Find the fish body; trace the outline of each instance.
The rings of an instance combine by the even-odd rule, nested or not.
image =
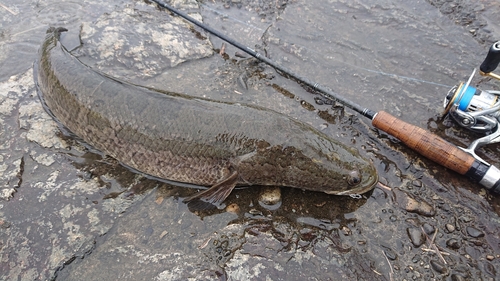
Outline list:
[[[378,180],[376,170],[371,162],[362,158],[357,151],[332,139],[308,125],[271,110],[256,106],[214,101],[180,94],[156,90],[131,84],[94,71],[69,53],[59,41],[60,33],[67,30],[63,28],[50,28],[43,43],[35,68],[38,91],[43,102],[52,115],[70,131],[98,150],[113,157],[125,165],[158,178],[210,187],[188,199],[201,199],[214,203],[221,203],[236,185],[263,185],[286,186],[334,194],[359,194],[370,190]]]

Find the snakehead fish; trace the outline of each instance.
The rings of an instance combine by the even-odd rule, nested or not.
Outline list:
[[[291,187],[340,195],[361,194],[371,189],[378,180],[376,170],[371,162],[360,157],[358,151],[334,140],[310,126],[271,110],[256,106],[214,101],[182,94],[161,91],[131,84],[92,70],[69,53],[59,41],[61,32],[68,30],[61,28],[49,28],[47,35],[39,51],[39,57],[35,66],[35,77],[40,97],[46,108],[63,126],[90,145],[126,165],[143,173],[163,179],[209,187],[184,201],[199,199],[216,204],[221,203],[231,192],[235,186],[269,185]]]

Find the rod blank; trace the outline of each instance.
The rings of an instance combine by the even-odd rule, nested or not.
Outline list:
[[[335,100],[363,115],[371,119],[375,116],[375,112],[363,107],[352,101],[348,100],[336,93],[321,85],[301,76],[271,60],[265,56],[246,46],[228,37],[216,30],[200,22],[186,14],[159,0],[151,0],[160,6],[180,16],[201,28],[225,41],[252,56],[271,66],[277,70],[315,89],[327,97]]]

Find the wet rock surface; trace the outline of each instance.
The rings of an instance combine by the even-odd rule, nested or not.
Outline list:
[[[111,3],[41,2],[34,4],[16,4],[6,1],[1,9],[0,78],[0,280],[307,280],[497,280],[500,255],[500,237],[499,200],[465,178],[427,161],[399,144],[397,140],[371,128],[367,122],[253,59],[241,55],[232,47],[148,3],[120,1]],[[64,25],[70,30],[62,40],[79,58],[93,68],[134,83],[216,99],[257,104],[276,110],[308,123],[357,149],[376,164],[382,184],[360,198],[339,197],[287,188],[266,190],[254,187],[234,191],[220,210],[182,203],[182,198],[194,193],[193,189],[169,185],[130,171],[112,159],[89,148],[61,130],[44,110],[37,97],[30,66],[48,25]],[[395,1],[225,1],[173,1],[175,6],[203,19],[207,23],[304,75],[333,88],[344,96],[375,110],[383,109],[413,124],[426,128],[456,144],[467,146],[474,137],[444,118],[439,118],[441,101],[449,86],[466,77],[483,59],[490,42],[500,39],[498,5],[493,1],[437,1],[402,3]],[[484,159],[498,166],[500,160],[495,145],[484,147]],[[498,89],[498,83],[482,80],[476,83],[478,87]]]
[[[498,23],[498,19],[500,19],[500,12],[498,4],[494,1],[479,1],[481,2],[466,0],[453,1],[433,0],[427,0],[430,4],[438,8],[441,13],[447,16],[456,23],[462,26],[473,36],[480,42],[485,43],[491,43],[495,42],[499,39],[494,37],[500,32]]]
[[[95,69],[99,70],[114,76],[126,76],[130,80],[142,80],[159,75],[169,69],[189,60],[196,60],[211,56],[213,52],[213,48],[206,34],[197,31],[182,19],[178,17],[168,17],[163,10],[153,10],[147,5],[139,2],[133,6],[129,5],[108,14],[104,14],[91,23],[83,23],[80,32],[80,38],[82,45],[75,53],[84,57],[85,63],[94,65]],[[182,2],[182,7],[189,10],[198,11],[198,4],[195,0]],[[188,14],[198,20],[202,20],[199,12]],[[185,32],[189,29],[193,32]],[[132,72],[135,76],[129,76]]]

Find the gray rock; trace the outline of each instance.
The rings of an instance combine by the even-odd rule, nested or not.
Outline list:
[[[475,238],[484,237],[485,233],[480,230],[470,226],[469,225],[466,229],[468,235]]]
[[[101,16],[94,22],[83,23],[81,31],[81,39],[83,46],[78,52],[84,60],[92,59],[94,63],[90,63],[94,67],[113,76],[120,77],[125,77],[129,80],[151,78],[186,61],[207,57],[213,54],[213,47],[207,36],[195,30],[191,25],[181,18],[168,16],[162,11],[155,10],[142,2],[136,2],[134,6],[115,11]],[[190,1],[189,8],[197,8],[197,1]],[[197,13],[190,13],[191,17],[201,20],[201,16]]]
[[[430,217],[435,215],[435,209],[428,203],[421,199],[416,199],[410,196],[405,192],[401,190],[397,189],[393,189],[394,194],[397,202],[399,206],[407,211],[417,213],[421,215]]]
[[[415,247],[419,247],[425,242],[425,238],[423,234],[420,229],[416,228],[407,228],[407,233],[412,243]]]
[[[462,244],[460,241],[454,238],[452,238],[446,241],[446,245],[450,248],[456,250],[460,248]]]
[[[441,262],[433,260],[430,261],[430,262],[432,269],[441,274],[447,274],[448,270],[446,266]]]
[[[264,189],[263,187],[259,196],[259,202],[265,206],[270,206],[278,204],[281,200],[281,191],[280,187],[265,187]]]

